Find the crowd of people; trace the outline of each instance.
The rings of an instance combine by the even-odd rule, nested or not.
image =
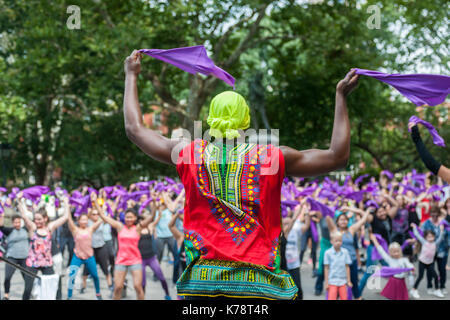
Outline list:
[[[317,179],[285,178],[281,192],[282,238],[280,242],[281,269],[288,271],[299,290],[296,299],[302,299],[304,294],[301,284],[301,277],[315,277],[315,295],[326,293],[327,299],[362,299],[365,287],[370,277],[382,276],[389,279],[380,295],[393,300],[420,299],[418,287],[426,271],[427,294],[442,298],[448,294],[446,288],[447,265],[450,242],[450,185],[430,174],[421,174],[414,171],[403,175],[383,171],[378,178],[362,175],[353,180],[349,175],[340,181],[328,177]],[[0,188],[0,228],[1,254],[8,260],[32,273],[68,275],[59,281],[56,299],[72,299],[85,292],[88,276],[93,280],[97,299],[102,300],[97,264],[105,277],[109,289],[108,298],[122,299],[127,273],[130,272],[137,299],[145,299],[147,265],[153,271],[154,279],[160,282],[166,299],[171,300],[167,280],[160,266],[166,246],[173,261],[172,282],[176,283],[187,266],[184,242],[189,236],[183,228],[184,189],[182,184],[169,178],[159,181],[138,182],[127,187],[119,185],[96,189],[84,186],[70,192],[58,187],[53,191],[43,186],[36,186],[21,190],[14,188],[10,191]],[[16,269],[13,265],[5,263],[3,300],[10,299],[11,279]],[[23,300],[31,299],[34,278],[20,269],[24,282]],[[311,275],[301,270],[304,256],[309,250],[314,271]],[[74,293],[74,282],[83,264],[81,291]],[[62,281],[67,281],[67,293],[62,292]],[[62,257],[69,257],[60,263]]]

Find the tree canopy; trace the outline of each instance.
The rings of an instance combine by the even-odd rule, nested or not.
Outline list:
[[[450,67],[448,50],[449,34],[448,1],[442,0],[412,2],[403,0],[333,1],[226,1],[220,0],[176,1],[24,1],[0,0],[0,142],[12,144],[13,150],[9,163],[8,178],[16,184],[49,184],[53,182],[52,173],[55,168],[62,168],[62,181],[69,188],[85,182],[98,186],[120,182],[125,183],[159,175],[176,175],[175,168],[162,165],[149,158],[129,142],[125,134],[122,107],[124,83],[123,61],[134,49],[149,48],[165,49],[204,44],[215,64],[236,77],[236,90],[247,98],[252,114],[252,127],[280,129],[280,144],[302,149],[327,148],[332,131],[336,83],[353,67],[390,72],[410,73],[431,70],[435,73],[448,74]],[[394,171],[423,167],[408,136],[407,119],[416,112],[415,106],[397,94],[388,86],[370,78],[361,78],[359,87],[349,98],[348,106],[352,128],[352,148],[349,166],[365,161],[367,165]],[[209,103],[214,95],[231,88],[216,78],[188,74],[174,67],[144,56],[138,85],[143,113],[152,112],[151,105],[170,111],[169,128],[183,127],[192,130],[193,121],[202,119],[205,130]],[[448,121],[448,106],[442,105],[422,111],[423,118],[435,125],[445,140],[450,141]],[[80,7],[80,29],[70,29],[67,25],[69,4]],[[368,28],[371,5],[380,9],[380,29]],[[430,150],[438,157],[448,158],[448,151],[435,147]]]

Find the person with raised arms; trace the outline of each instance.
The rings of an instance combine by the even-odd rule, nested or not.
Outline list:
[[[244,143],[238,130],[248,129],[250,122],[249,108],[242,96],[233,91],[226,91],[216,95],[211,102],[208,120],[210,127],[209,133],[213,141],[198,139],[191,141],[167,138],[144,125],[138,97],[137,80],[141,67],[141,53],[135,50],[124,62],[125,77],[124,108],[125,130],[128,138],[150,157],[163,163],[175,165],[185,189],[184,228],[190,240],[185,239],[187,267],[177,283],[178,294],[190,299],[241,297],[281,299],[294,299],[298,291],[289,273],[280,269],[280,258],[279,241],[282,229],[280,213],[281,197],[281,186],[285,175],[304,177],[318,176],[346,166],[350,153],[350,124],[348,116],[346,98],[357,85],[359,77],[353,69],[337,84],[334,123],[330,146],[327,150],[312,149],[301,151],[285,146],[279,148],[271,144]],[[234,286],[229,285],[230,280],[234,282]]]
[[[97,300],[102,300],[100,292],[100,286],[94,254],[94,250],[92,246],[92,238],[94,233],[102,223],[101,219],[89,226],[89,219],[87,213],[80,214],[78,218],[78,227],[74,222],[69,211],[68,216],[68,221],[69,229],[73,235],[75,244],[74,251],[69,269],[68,300],[72,300],[73,291],[76,275],[79,270],[81,265],[85,265],[88,271],[92,277],[94,282]],[[64,204],[68,207],[68,198],[64,198]],[[92,195],[96,193],[91,193],[91,199],[95,198]]]
[[[111,225],[118,232],[118,250],[115,264],[113,300],[120,300],[125,280],[128,270],[130,270],[133,280],[134,286],[138,300],[144,300],[145,296],[142,286],[142,258],[138,246],[140,237],[142,230],[148,226],[153,219],[151,215],[142,221],[138,221],[138,214],[132,207],[125,210],[125,224],[122,223],[105,215],[103,210],[98,203],[96,194],[92,192],[91,197],[95,207],[103,221]]]
[[[432,156],[426,147],[421,138],[419,130],[417,124],[410,122],[407,127],[411,130],[411,137],[422,160],[424,164],[431,172],[437,176],[441,177],[442,179],[448,183],[450,183],[450,169],[439,162]]]

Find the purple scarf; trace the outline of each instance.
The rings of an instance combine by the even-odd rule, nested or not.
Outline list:
[[[33,201],[37,201],[42,195],[48,193],[50,190],[50,188],[46,186],[35,186],[22,190],[23,196],[25,198]]]
[[[318,236],[318,232],[316,223],[313,221],[311,221],[310,226],[312,237],[313,241],[317,243],[318,243],[319,238]]]
[[[314,193],[317,188],[312,186],[313,187],[308,187],[304,189],[300,192],[297,192],[295,195],[295,197],[304,196],[308,196]]]
[[[212,60],[208,56],[205,48],[202,44],[197,46],[177,48],[167,50],[155,49],[141,49],[139,51],[147,55],[173,65],[189,73],[193,74],[200,73],[206,75],[212,75],[222,80],[229,85],[235,88],[235,80],[232,76],[222,69],[216,66]]]
[[[413,268],[396,268],[384,266],[382,267],[377,269],[373,275],[371,276],[376,277],[380,277],[389,278],[395,275],[399,274],[413,270]]]
[[[433,106],[443,103],[450,92],[450,77],[448,76],[431,74],[387,74],[376,71],[361,69],[356,69],[356,74],[369,76],[386,83],[390,85],[396,89],[404,96],[417,106],[426,105]]]
[[[365,191],[356,191],[358,192],[353,192],[346,195],[346,198],[349,199],[356,200],[354,201],[359,202],[363,200],[364,195]]]
[[[431,135],[433,140],[433,143],[441,147],[446,147],[444,139],[440,136],[434,126],[428,122],[421,119],[416,116],[411,116],[409,120],[409,123],[414,123],[415,125],[420,124],[424,125],[427,129]],[[408,129],[409,132],[411,132],[411,129]]]
[[[378,241],[378,242],[385,252],[388,252],[388,247],[387,243],[382,236],[378,234],[374,234],[374,235]],[[374,245],[374,250],[372,250],[372,260],[381,260],[383,259],[381,255],[379,253],[375,246]]]
[[[392,180],[394,177],[393,173],[391,173],[391,172],[387,170],[384,170],[380,173],[383,174],[384,174],[387,178]]]
[[[334,212],[327,206],[318,201],[315,200],[311,198],[306,199],[309,203],[312,211],[319,211],[322,213],[323,217],[329,216],[332,218],[334,218]]]
[[[369,176],[369,174],[365,174],[360,176],[355,180],[355,185],[359,185],[359,184],[365,177]]]

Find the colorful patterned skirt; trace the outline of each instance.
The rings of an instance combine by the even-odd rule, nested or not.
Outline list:
[[[183,296],[195,296],[214,297],[221,296],[235,298],[259,298],[277,300],[291,300],[296,298],[298,290],[292,278],[285,270],[277,274],[264,267],[245,263],[228,261],[200,259],[188,266],[178,281],[177,286],[178,295]]]

